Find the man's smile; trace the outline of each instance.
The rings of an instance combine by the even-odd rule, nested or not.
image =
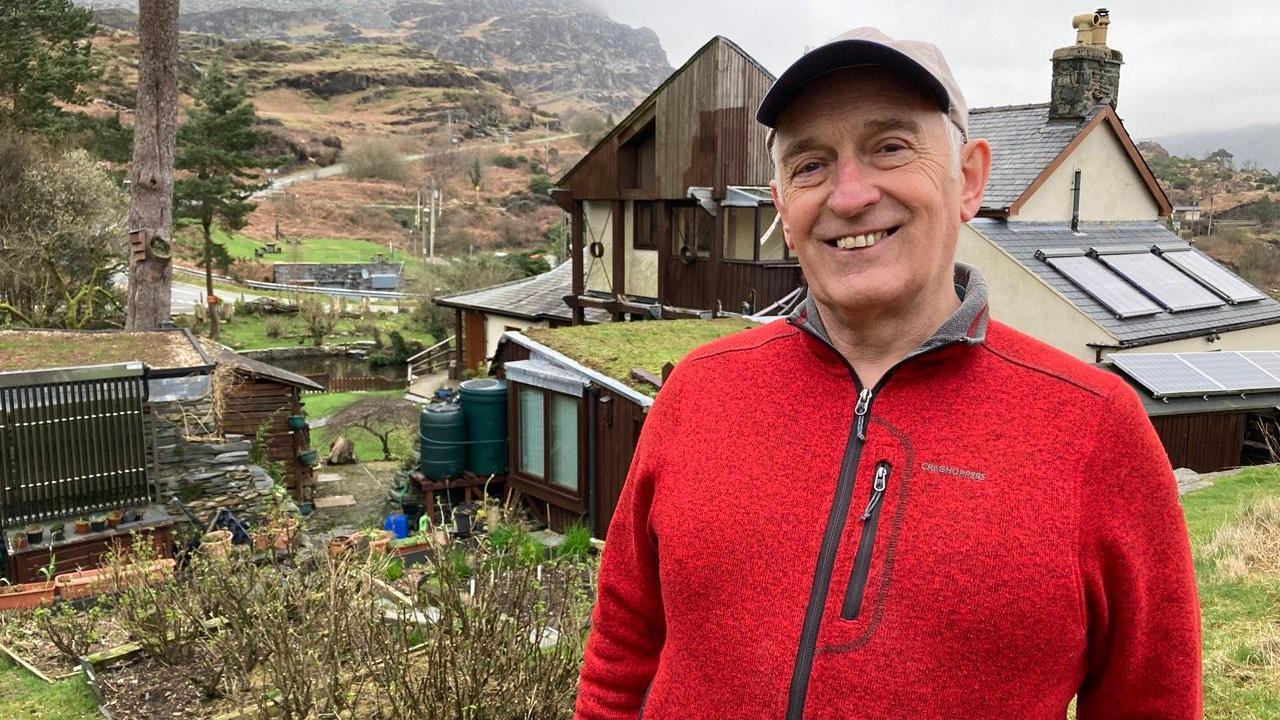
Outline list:
[[[882,230],[868,231],[864,233],[847,235],[822,241],[828,246],[840,249],[854,249],[874,246],[877,242],[890,237],[898,230],[900,225]]]

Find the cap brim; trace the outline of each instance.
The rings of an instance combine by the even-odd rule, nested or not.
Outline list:
[[[788,68],[774,83],[759,106],[756,115],[757,121],[770,128],[776,128],[779,118],[787,106],[804,87],[819,77],[833,71],[849,67],[869,65],[882,66],[901,73],[916,81],[938,101],[943,112],[949,112],[951,103],[947,90],[935,76],[914,60],[902,53],[879,43],[856,39],[849,39],[832,42],[807,53]]]

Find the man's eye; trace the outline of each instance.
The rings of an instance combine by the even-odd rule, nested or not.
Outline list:
[[[815,161],[807,161],[796,166],[794,175],[801,175],[818,170],[821,166],[819,162]]]
[[[891,154],[904,151],[908,149],[904,144],[894,142],[890,142],[881,146],[880,151],[882,153],[887,153]]]

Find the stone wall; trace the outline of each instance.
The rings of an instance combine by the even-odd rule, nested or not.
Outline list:
[[[219,507],[226,507],[242,518],[248,514],[265,515],[275,502],[274,482],[265,470],[250,462],[251,438],[239,435],[218,436],[210,397],[204,397],[150,403],[152,429],[154,436],[156,478],[162,502],[176,497],[205,524]],[[186,518],[175,505],[170,513],[179,520]]]

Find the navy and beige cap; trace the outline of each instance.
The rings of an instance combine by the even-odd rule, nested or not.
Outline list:
[[[967,141],[968,108],[942,52],[934,45],[920,41],[894,40],[875,28],[861,27],[849,31],[806,53],[785,70],[767,93],[756,113],[756,119],[765,126],[775,128],[786,107],[808,83],[829,72],[854,66],[882,66],[901,73],[912,79],[938,100],[940,107]]]

